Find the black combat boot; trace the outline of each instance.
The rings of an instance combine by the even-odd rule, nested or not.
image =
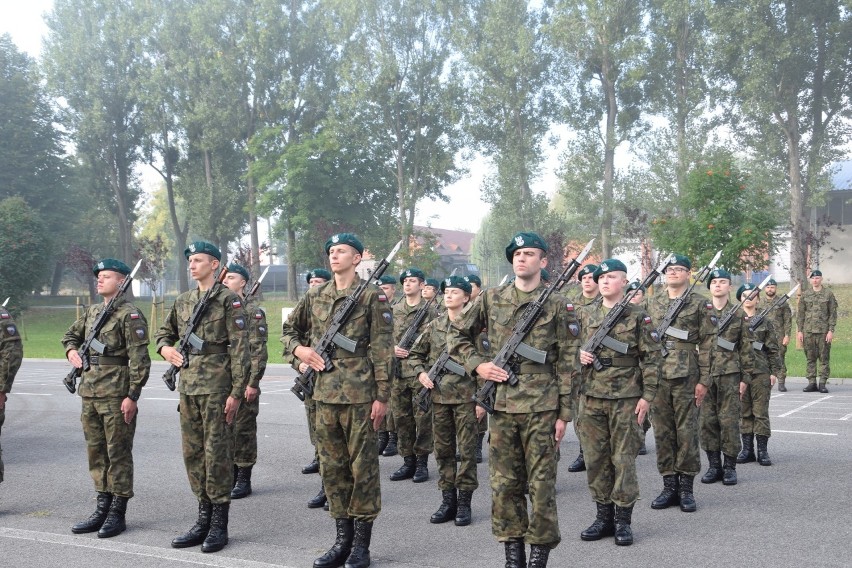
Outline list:
[[[98,538],[108,538],[119,535],[126,530],[125,517],[128,498],[120,496],[114,496],[106,518],[98,533]]]
[[[697,509],[697,504],[694,497],[693,488],[694,476],[681,473],[678,480],[679,488],[679,498],[681,511],[686,512],[695,512]]]
[[[231,499],[240,499],[249,496],[252,492],[251,482],[252,466],[245,467],[238,467],[237,480],[230,494]]]
[[[614,506],[612,503],[606,504],[596,503],[597,509],[597,513],[595,521],[585,530],[581,532],[581,539],[585,541],[596,541],[606,537],[615,535],[614,512]]]
[[[579,454],[573,463],[568,466],[568,472],[578,472],[585,471],[586,469],[585,461],[582,446],[580,448]]]
[[[509,540],[504,543],[506,560],[505,568],[526,568],[526,560],[525,545],[523,540]]]
[[[171,546],[175,548],[184,548],[199,545],[203,543],[210,529],[211,522],[212,506],[211,502],[199,501],[198,517],[196,523],[185,533],[173,539]]]
[[[456,517],[454,522],[456,526],[465,526],[470,525],[472,520],[471,503],[473,491],[463,490],[459,490],[458,499],[458,505]]]
[[[232,488],[236,485],[237,479],[237,475],[239,467],[235,464],[233,465],[232,474]]]
[[[648,451],[647,450],[645,438],[643,438],[641,445],[637,453],[639,455],[647,455]]]
[[[826,382],[820,382],[819,387],[818,389],[820,393],[827,393],[829,392],[826,385]]]
[[[478,439],[477,444],[475,450],[475,459],[477,464],[482,463],[483,461],[483,441],[485,436],[485,432],[478,434]]]
[[[96,502],[96,508],[89,518],[72,526],[72,533],[79,534],[94,532],[99,530],[104,523],[110,509],[113,498],[112,494],[104,492],[98,492]]]
[[[389,440],[389,433],[386,431],[379,431],[377,438],[377,443],[378,455],[382,455],[386,448],[388,444]]]
[[[768,466],[773,465],[769,457],[767,448],[768,442],[768,436],[758,435],[756,436],[757,442],[757,460],[760,465],[764,466]]]
[[[819,390],[815,382],[809,382],[807,386],[803,388],[803,392],[816,392]]]
[[[398,454],[398,437],[396,432],[389,432],[389,437],[387,446],[384,450],[381,455],[387,457],[393,456]]]
[[[428,454],[416,456],[416,463],[415,472],[412,481],[415,483],[421,483],[426,481],[429,479],[428,464]]]
[[[327,502],[327,498],[326,494],[324,490],[324,484],[322,484],[319,493],[315,497],[308,501],[307,507],[312,509],[317,508],[323,507]]]
[[[709,466],[707,471],[701,479],[701,483],[710,484],[722,480],[723,476],[721,458],[721,451],[706,451],[709,462]]]
[[[330,549],[323,555],[315,560],[313,564],[313,568],[335,568],[343,566],[352,549],[353,537],[354,533],[353,522],[352,518],[343,518],[339,519],[335,519],[336,529],[336,540]]]
[[[398,470],[391,474],[389,479],[393,481],[411,479],[415,475],[417,459],[414,455],[409,456],[405,456],[403,465]]]
[[[615,544],[621,546],[628,546],[633,544],[633,537],[631,525],[633,506],[628,507],[615,506]]]
[[[725,454],[724,456],[723,475],[723,485],[737,485],[736,462],[736,457]]]
[[[371,534],[373,525],[372,521],[369,522],[356,520],[354,524],[354,537],[352,545],[352,549],[345,563],[345,568],[366,568],[370,566],[371,562],[369,549],[371,540]]]
[[[674,474],[663,476],[664,487],[660,494],[651,504],[652,509],[664,509],[679,504],[678,483],[678,476]]]
[[[740,464],[743,463],[747,463],[756,461],[756,458],[754,450],[754,433],[741,433],[742,444],[742,448],[736,459],[736,463]]]
[[[778,391],[781,392],[787,392],[787,388],[786,388],[784,380],[779,380],[778,383]]]
[[[454,519],[456,515],[458,504],[456,489],[442,490],[442,502],[438,509],[430,518],[430,523],[437,524],[444,523]]]
[[[228,544],[228,520],[230,503],[213,504],[210,528],[201,548],[202,552],[216,552],[221,550]]]
[[[542,545],[532,544],[530,548],[530,555],[528,568],[546,568],[550,550],[549,546]]]
[[[302,474],[312,474],[319,473],[319,462],[317,457],[315,456],[312,462],[305,466],[301,469]]]

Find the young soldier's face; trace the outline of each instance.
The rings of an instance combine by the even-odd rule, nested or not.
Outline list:
[[[542,250],[535,248],[522,248],[515,251],[513,255],[513,270],[516,277],[524,279],[528,279],[536,274],[540,274],[542,268],[546,267],[547,261]]]
[[[598,284],[594,280],[593,273],[583,275],[580,282],[582,290],[585,295],[590,296],[595,295],[598,291]]]
[[[395,294],[395,285],[391,284],[381,284],[380,287],[388,298],[393,298]]]
[[[759,299],[759,291],[757,291],[751,300],[745,300],[743,304],[746,307],[750,309],[756,307],[758,303]],[[744,291],[742,297],[746,299],[750,291]]]
[[[776,285],[772,285],[771,284],[765,286],[764,291],[767,298],[774,298],[777,292],[777,287]]]
[[[814,276],[810,277],[810,279],[813,289],[819,289],[821,286],[823,278],[822,276]]]
[[[406,277],[403,281],[403,293],[407,296],[420,296],[423,289],[423,281],[416,277]]]
[[[600,292],[603,297],[608,299],[620,297],[623,293],[624,287],[627,284],[626,273],[621,271],[615,271],[606,273],[600,275],[597,284]]]
[[[472,293],[471,291],[470,300],[472,301],[476,299],[479,295],[481,291],[481,289],[477,284],[473,283],[471,283]]]
[[[688,283],[690,271],[682,266],[670,266],[665,269],[666,280],[667,284],[676,288]]]
[[[435,287],[431,286],[424,286],[422,290],[422,297],[427,300],[433,299],[436,295],[436,291]]]
[[[224,282],[225,286],[233,292],[240,294],[246,284],[246,280],[238,273],[233,272],[229,272],[225,277]]]
[[[718,298],[727,297],[730,291],[731,283],[727,278],[713,278],[710,283],[710,290],[711,294],[714,298]]]
[[[641,290],[637,290],[635,294],[631,299],[631,303],[635,304],[639,304],[644,298],[644,292]]]
[[[219,261],[213,257],[205,253],[198,253],[190,256],[188,260],[191,278],[197,281],[203,280],[211,276],[219,265]]]
[[[351,269],[359,263],[361,259],[361,255],[356,249],[349,245],[345,244],[340,244],[330,247],[329,252],[329,262],[333,273],[338,274],[344,273]]]
[[[97,276],[97,293],[103,296],[110,297],[116,294],[125,277],[124,275],[118,272],[110,270],[101,270]]]
[[[310,279],[309,278],[308,286],[309,284],[309,288],[311,288],[319,286],[327,282],[327,280],[323,278],[315,277]]]
[[[455,309],[463,307],[470,299],[469,295],[459,288],[451,288],[445,288],[444,297],[444,304],[449,309]]]

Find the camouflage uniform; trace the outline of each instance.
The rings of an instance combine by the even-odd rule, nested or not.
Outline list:
[[[390,394],[387,362],[391,357],[392,316],[385,294],[375,286],[366,289],[341,333],[359,343],[354,354],[338,348],[332,357],[334,368],[317,373],[314,384],[314,399],[317,405],[316,432],[321,474],[329,502],[331,516],[336,519],[353,518],[358,521],[371,522],[378,516],[381,508],[380,480],[376,434],[372,427],[370,417],[373,401],[387,402]],[[359,286],[361,280],[356,276],[351,287],[338,291],[334,280],[309,290],[284,323],[282,337],[285,356],[291,354],[301,345],[317,345],[330,323],[331,317],[341,302]]]
[[[785,336],[791,338],[792,322],[792,310],[788,301],[783,305],[770,311],[766,317],[772,324],[778,339],[779,356],[781,364],[778,374],[776,375],[779,386],[784,386],[787,374],[786,359],[787,345],[784,345],[782,340]],[[771,300],[764,296],[761,299],[757,307],[757,312],[760,313],[774,301],[778,296]]]
[[[809,289],[804,291],[799,301],[797,316],[797,330],[804,334],[804,349],[807,361],[807,378],[809,385],[815,383],[819,374],[819,385],[824,387],[830,375],[830,354],[831,344],[825,341],[825,337],[828,331],[834,332],[837,319],[837,301],[833,293],[828,289],[824,287],[819,292]],[[818,359],[822,363],[818,374],[817,364]]]
[[[189,355],[189,367],[182,368],[179,373],[180,415],[183,455],[191,489],[200,502],[218,505],[230,503],[230,494],[233,482],[234,444],[234,427],[225,422],[225,405],[229,395],[242,402],[250,368],[250,350],[247,330],[250,324],[240,298],[219,282],[215,282],[209,306],[195,332],[205,343],[203,352]],[[179,295],[162,326],[156,334],[157,352],[166,346],[174,346],[178,343],[195,307],[203,295],[199,288]]]
[[[771,435],[769,415],[769,402],[772,385],[770,375],[778,376],[782,365],[780,357],[779,343],[775,328],[768,318],[753,332],[748,329],[748,343],[754,348],[754,373],[751,382],[743,395],[741,402],[741,434],[755,434],[768,437]]]
[[[21,365],[23,355],[22,342],[16,325],[6,308],[0,307],[0,345],[0,393],[10,393],[15,376]],[[0,409],[0,432],[2,432],[2,427],[5,420],[5,404]],[[4,477],[4,469],[2,459],[2,446],[0,446],[0,484]]]
[[[580,325],[579,318],[582,311],[592,305],[601,298],[600,293],[591,299],[582,295],[582,288],[573,300],[567,304],[567,309],[569,320],[569,331],[572,337],[578,337],[580,330]],[[572,407],[572,415],[575,417],[579,416],[579,409],[580,391],[582,383],[582,375],[578,373],[572,383],[571,403]],[[575,434],[579,441],[578,421],[574,420],[573,425]]]
[[[248,315],[248,333],[250,353],[250,367],[247,386],[259,389],[259,382],[263,377],[268,359],[267,345],[268,333],[268,326],[265,313],[259,306],[254,298],[243,299],[244,310]],[[248,402],[244,397],[238,410],[234,424],[235,438],[234,464],[240,467],[246,467],[254,465],[257,460],[257,417],[259,413],[259,406],[260,390],[253,402]]]
[[[575,351],[568,335],[568,320],[564,299],[554,293],[545,305],[542,314],[524,340],[528,344],[547,353],[546,363],[540,364],[524,360],[518,364],[518,384],[514,387],[505,382],[496,384],[495,412],[490,418],[489,470],[492,493],[492,532],[500,542],[522,540],[529,544],[555,548],[561,540],[555,499],[556,455],[554,429],[557,418],[569,422],[572,418],[570,403],[571,381]],[[536,299],[546,284],[542,282],[535,291],[527,293],[520,291],[511,283],[484,291],[464,318],[452,325],[448,340],[450,355],[474,377],[476,367],[491,360],[477,351],[476,342],[483,329],[487,328],[493,347],[505,344],[511,335],[513,325],[522,314],[528,303]],[[527,480],[529,484],[530,514],[524,492]]]
[[[651,318],[640,308],[629,304],[622,318],[610,333],[611,337],[628,344],[628,353],[623,355],[602,346],[597,355],[599,360],[606,366],[598,372],[590,365],[581,367],[582,379],[577,427],[585,456],[589,488],[595,502],[602,505],[613,503],[618,507],[631,508],[640,495],[635,466],[635,459],[644,435],[634,412],[640,397],[653,403],[658,387],[661,363],[660,346]],[[584,340],[588,340],[598,329],[609,311],[601,302],[580,311],[580,323]]]
[[[81,422],[87,445],[89,469],[96,491],[128,498],[133,497],[133,464],[132,449],[138,413],[128,425],[121,411],[121,405],[126,396],[136,400],[148,379],[151,363],[148,351],[149,335],[145,316],[123,297],[116,299],[113,312],[96,338],[107,347],[104,355],[90,354],[91,369],[82,372],[78,392],[82,399]],[[76,320],[61,339],[66,352],[78,349],[88,335],[99,313],[105,307],[102,303],[89,306],[80,318]]]

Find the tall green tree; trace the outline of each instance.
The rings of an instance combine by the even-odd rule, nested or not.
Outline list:
[[[28,300],[33,291],[39,292],[50,274],[50,266],[44,262],[44,258],[48,257],[50,252],[50,243],[47,227],[34,208],[30,207],[21,196],[0,199],[0,290],[0,294],[14,298],[10,309],[16,311],[28,305]]]

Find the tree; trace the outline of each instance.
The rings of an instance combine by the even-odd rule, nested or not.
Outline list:
[[[8,197],[0,201],[0,290],[7,296],[14,297],[13,310],[18,311],[27,306],[29,297],[34,290],[38,291],[46,282],[49,275],[49,266],[43,261],[50,253],[47,227],[34,209],[28,206],[22,197]]]

